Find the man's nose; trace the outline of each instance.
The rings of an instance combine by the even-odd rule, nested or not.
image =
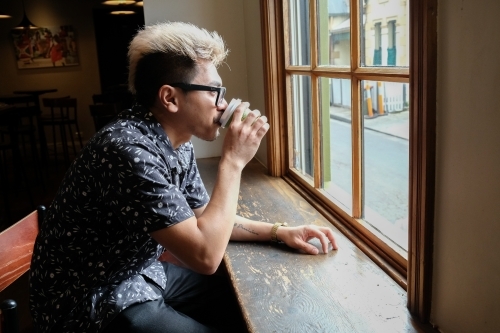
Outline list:
[[[226,100],[225,99],[224,97],[223,99],[219,105],[217,107],[218,110],[223,111],[227,108],[228,104]]]

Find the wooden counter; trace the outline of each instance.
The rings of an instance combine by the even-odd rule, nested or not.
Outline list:
[[[238,211],[243,217],[273,223],[277,221],[287,222],[291,225],[312,224],[331,227],[337,238],[340,250],[314,256],[299,253],[284,246],[267,243],[248,243],[230,242],[224,260],[250,332],[262,333],[269,332],[364,332],[368,333],[381,332],[433,332],[428,328],[422,326],[412,318],[406,307],[406,292],[334,227],[282,179],[268,176],[264,167],[254,159],[244,169],[241,185]],[[214,184],[219,158],[208,158],[197,161],[203,180],[210,194]]]

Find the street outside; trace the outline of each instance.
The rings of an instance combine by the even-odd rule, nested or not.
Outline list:
[[[408,201],[409,167],[409,111],[406,110],[372,118],[363,118],[363,124],[364,130],[363,134],[364,172],[363,186],[364,190],[364,215],[363,219],[407,251],[408,237]],[[352,184],[351,116],[349,108],[330,107],[330,131],[331,183],[325,190],[337,200],[349,212],[351,206]]]

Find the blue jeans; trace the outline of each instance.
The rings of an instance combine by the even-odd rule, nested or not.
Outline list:
[[[105,332],[156,333],[190,333],[239,332],[246,333],[247,329],[242,318],[240,309],[231,286],[227,278],[221,275],[213,275],[209,276],[198,274],[190,270],[167,263],[163,263],[167,278],[167,286],[163,292],[154,283],[150,282],[151,288],[162,295],[161,299],[133,305],[123,311],[106,327]]]

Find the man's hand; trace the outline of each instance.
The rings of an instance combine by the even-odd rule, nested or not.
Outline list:
[[[259,110],[250,111],[247,116],[243,121],[241,119],[245,110],[251,105],[247,102],[243,102],[237,107],[232,115],[233,119],[226,134],[223,147],[222,160],[228,160],[242,168],[253,158],[258,148],[263,137],[267,132],[269,128],[269,124],[267,122],[267,117],[261,116]]]
[[[319,250],[313,245],[308,243],[309,240],[316,238],[321,242],[323,253],[328,253],[328,247],[331,242],[333,251],[339,249],[333,233],[328,227],[320,227],[312,225],[303,225],[296,227],[279,227],[277,231],[277,238],[288,246],[292,248],[304,251],[306,253],[315,255],[319,253]]]

